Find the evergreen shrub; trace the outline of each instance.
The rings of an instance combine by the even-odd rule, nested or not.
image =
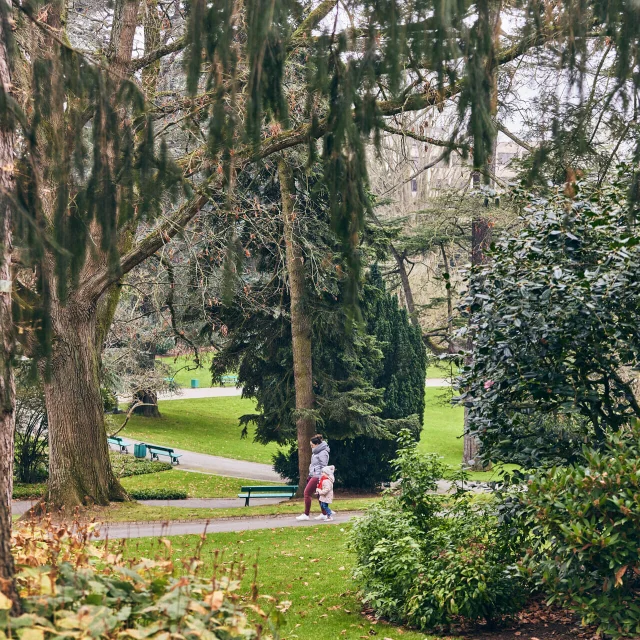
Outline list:
[[[615,637],[640,635],[640,429],[636,426],[616,434],[609,433],[604,448],[583,450],[584,462],[538,472],[529,482],[528,491],[522,494],[526,526],[531,528],[530,547],[523,563],[523,569],[549,595],[549,601],[571,608],[579,614],[585,623],[598,625],[600,632]]]
[[[132,489],[128,491],[130,497],[135,500],[169,500],[186,499],[188,495],[187,491],[179,489],[158,487],[159,488],[150,488]]]

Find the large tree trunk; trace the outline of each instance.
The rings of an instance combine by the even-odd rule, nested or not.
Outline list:
[[[55,507],[72,507],[79,504],[108,504],[110,500],[127,500],[127,495],[113,473],[110,463],[99,383],[99,352],[95,345],[96,325],[95,311],[69,301],[63,308],[55,300],[52,306],[53,338],[50,375],[45,377],[45,394],[49,425],[49,503]]]
[[[283,157],[278,162],[278,171],[280,183],[286,251],[286,261],[288,273],[291,304],[291,322],[296,410],[299,415],[296,421],[300,480],[298,493],[302,495],[311,457],[310,440],[315,433],[315,420],[308,412],[313,409],[315,402],[313,389],[311,323],[304,307],[304,272],[303,257],[299,245],[296,241],[294,231],[294,186],[291,168]]]
[[[111,500],[124,500],[128,497],[111,470],[99,382],[101,348],[117,304],[119,292],[116,288],[108,291],[101,297],[87,290],[81,300],[71,291],[68,300],[62,301],[53,293],[52,310],[52,356],[50,366],[46,365],[45,395],[49,424],[49,501],[51,506],[71,508],[80,504],[92,503],[106,505]],[[140,0],[116,0],[108,56],[113,77],[126,77],[131,57]],[[103,269],[108,262],[107,254],[97,249],[86,262],[80,279],[81,285]],[[53,135],[64,133],[64,109],[60,97],[56,111],[51,116]],[[64,24],[60,14],[65,5],[58,3],[47,14],[48,25],[61,30]],[[116,160],[114,144],[106,144],[102,151],[106,164],[115,165]],[[120,230],[119,247],[125,249],[131,245],[132,230]],[[95,223],[91,229],[95,248],[101,246],[101,229]],[[57,290],[56,274],[52,267],[47,275],[52,292]],[[44,50],[47,45],[53,50],[52,42],[44,42]],[[57,59],[53,67],[59,72]],[[47,263],[54,265],[53,257]]]
[[[6,195],[13,191],[13,165],[14,159],[13,132],[8,128],[2,127],[0,131],[0,591],[14,602],[13,613],[19,613],[20,606],[14,580],[14,565],[11,550],[11,506],[13,475],[15,416],[15,382],[13,370],[14,344],[11,298],[11,270],[12,236],[11,207]],[[2,21],[0,24],[0,93],[7,95],[11,87],[10,69]]]

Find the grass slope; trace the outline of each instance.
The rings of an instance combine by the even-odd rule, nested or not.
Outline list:
[[[209,353],[202,353],[200,356],[200,367],[196,367],[194,356],[166,356],[158,357],[157,360],[161,362],[173,372],[173,376],[177,385],[182,388],[190,388],[192,379],[198,379],[200,388],[208,388],[212,386],[211,381],[210,367],[213,354]],[[428,368],[426,378],[449,378],[451,375],[451,366],[434,360]]]
[[[193,356],[166,356],[158,357],[156,360],[162,363],[172,372],[175,383],[182,388],[191,388],[191,379],[198,379],[200,388],[207,388],[212,386],[210,368],[213,354],[209,353],[202,353],[199,358],[201,366],[197,367]]]
[[[251,480],[189,472],[173,469],[157,473],[123,478],[121,481],[126,490],[141,489],[179,489],[186,490],[189,498],[217,498],[236,497],[242,486],[258,484]],[[261,486],[271,484],[267,482],[260,482]]]
[[[304,640],[355,640],[366,637],[375,637],[381,640],[426,640],[425,634],[370,621],[361,614],[361,606],[357,598],[356,587],[350,578],[353,560],[345,541],[345,528],[336,524],[296,529],[278,529],[207,535],[200,555],[205,573],[211,572],[215,564],[229,567],[242,560],[250,567],[256,558],[258,567],[257,581],[260,594],[273,596],[282,601],[290,601],[291,605],[285,616],[285,626],[282,630],[282,637]],[[163,543],[155,539],[139,539],[127,542],[124,548],[124,555],[132,558],[149,557],[165,557],[167,550]],[[180,536],[170,538],[175,566],[180,566],[179,558],[190,559],[201,542],[200,536]],[[242,585],[243,596],[249,599],[253,572],[249,568]],[[268,607],[268,601],[258,600],[261,607]],[[221,551],[216,558],[216,550]]]
[[[166,446],[230,458],[270,464],[273,455],[277,450],[277,444],[263,445],[253,442],[253,428],[246,439],[241,438],[241,430],[238,424],[238,419],[241,415],[255,412],[255,402],[236,397],[181,400],[159,401],[159,407],[162,418],[156,419],[133,416],[122,435],[124,437]]]
[[[265,446],[252,442],[252,432],[247,439],[241,439],[238,424],[239,415],[254,411],[254,401],[234,397],[165,401],[160,402],[161,419],[151,419],[133,416],[123,436],[130,438],[149,441],[158,444],[237,459],[268,463],[277,448],[274,444]],[[463,408],[450,405],[451,391],[447,388],[426,388],[426,404],[424,426],[419,446],[421,451],[439,453],[450,466],[459,466],[462,455]]]

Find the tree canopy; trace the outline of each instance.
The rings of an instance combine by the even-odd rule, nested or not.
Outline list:
[[[632,386],[632,374],[637,374],[640,351],[636,319],[640,308],[640,250],[634,214],[630,216],[624,198],[631,172],[624,166],[614,184],[601,186],[588,181],[576,184],[570,194],[559,191],[545,200],[533,198],[524,213],[521,232],[501,238],[492,249],[490,264],[478,266],[473,273],[469,299],[465,302],[475,343],[473,364],[461,378],[462,401],[469,409],[469,428],[481,437],[485,457],[535,466],[540,462],[568,458],[579,453],[585,440],[602,441],[607,430],[617,430],[640,416],[640,408]]]

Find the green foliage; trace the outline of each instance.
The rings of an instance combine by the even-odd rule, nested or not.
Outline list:
[[[114,392],[104,387],[100,387],[100,393],[102,398],[103,408],[104,412],[111,412],[118,408],[118,403],[117,398]]]
[[[16,394],[14,452],[14,475],[17,482],[22,483],[36,483],[48,478],[48,444],[47,440],[48,424],[44,393],[42,385],[34,372],[27,367],[22,366],[17,369],[16,382]]]
[[[636,315],[640,302],[640,247],[623,198],[629,182],[623,173],[617,182],[601,188],[587,182],[577,185],[575,199],[558,192],[547,200],[532,200],[525,214],[523,229],[514,237],[503,237],[493,249],[491,264],[479,266],[472,276],[471,293],[465,304],[475,342],[473,364],[461,377],[462,401],[469,409],[469,430],[481,437],[483,457],[531,467],[579,457],[582,444],[588,440],[602,441],[606,428],[619,429],[640,413],[640,408],[628,381],[640,358],[640,343]]]
[[[539,472],[529,481],[528,490],[521,498],[525,509],[525,527],[531,531],[529,550],[524,559],[523,568],[549,596],[549,600],[576,611],[585,623],[598,625],[601,632],[614,637],[626,636],[637,637],[640,632],[640,606],[637,601],[640,590],[640,547],[638,540],[640,525],[640,429],[636,426],[608,436],[601,450],[585,448],[583,462]]]
[[[355,522],[350,540],[356,556],[355,578],[361,586],[364,601],[375,610],[376,615],[396,621],[409,623],[423,630],[448,626],[460,617],[491,622],[502,616],[515,613],[523,605],[526,592],[524,580],[518,575],[515,564],[519,549],[513,542],[507,531],[490,512],[490,505],[476,506],[465,492],[459,491],[445,500],[433,493],[444,470],[442,463],[434,456],[419,454],[408,433],[401,436],[401,447],[395,465],[398,478],[402,478],[398,497],[389,497],[369,510],[364,517]]]
[[[147,459],[138,459],[131,455],[110,451],[111,466],[116,476],[121,478],[133,476],[150,474],[173,469],[171,463],[160,461],[154,461]]]
[[[377,268],[373,265],[359,295],[362,322],[353,322],[347,303],[346,267],[337,237],[330,227],[328,193],[317,165],[307,172],[295,167],[296,205],[295,233],[305,257],[304,313],[311,326],[313,380],[316,405],[312,411],[319,429],[330,441],[332,463],[339,469],[336,482],[349,487],[372,488],[392,475],[389,463],[395,452],[395,436],[401,428],[410,427],[417,438],[424,410],[424,383],[426,356],[419,329],[411,325],[405,311],[398,308],[397,300],[387,293]],[[256,424],[256,441],[289,445],[296,441],[295,391],[287,277],[277,256],[282,252],[278,242],[255,243],[252,221],[236,224],[239,239],[253,251],[252,264],[235,292],[233,304],[211,305],[212,326],[222,324],[229,330],[226,342],[211,364],[214,382],[228,371],[237,372],[244,397],[256,397],[258,413],[241,416],[242,425]],[[269,211],[275,220],[269,237],[282,238],[280,190],[273,168],[266,165],[247,185],[256,214],[264,218]],[[294,446],[291,452],[277,454],[277,469],[292,481],[298,481]],[[250,288],[252,305],[248,310],[246,293]],[[362,252],[369,250],[363,242]]]
[[[175,500],[186,499],[188,495],[187,491],[181,489],[164,487],[157,487],[153,488],[144,488],[130,489],[128,492],[130,497],[135,500]]]
[[[67,637],[140,639],[152,635],[180,636],[190,640],[206,637],[224,640],[249,640],[260,637],[262,629],[268,630],[277,638],[282,615],[272,598],[264,607],[267,612],[252,603],[244,604],[238,593],[245,569],[241,562],[226,572],[215,569],[209,575],[201,572],[200,550],[196,549],[182,576],[175,575],[170,548],[156,560],[137,557],[135,561],[125,561],[107,545],[101,549],[90,543],[93,526],[78,526],[80,531],[71,533],[64,526],[49,530],[31,524],[15,533],[12,549],[18,568],[16,577],[24,613],[18,617],[9,616],[10,601],[0,593],[0,634],[4,637],[56,638]],[[252,600],[258,595],[255,589]]]
[[[398,441],[399,448],[396,459],[392,463],[395,473],[395,478],[401,482],[401,490],[397,499],[401,509],[427,523],[435,514],[439,505],[439,500],[435,495],[437,488],[437,481],[444,477],[447,469],[436,454],[420,454],[410,432],[403,431],[399,436]]]
[[[38,499],[45,496],[47,489],[47,485],[43,483],[26,484],[14,482],[12,496],[14,500]]]

